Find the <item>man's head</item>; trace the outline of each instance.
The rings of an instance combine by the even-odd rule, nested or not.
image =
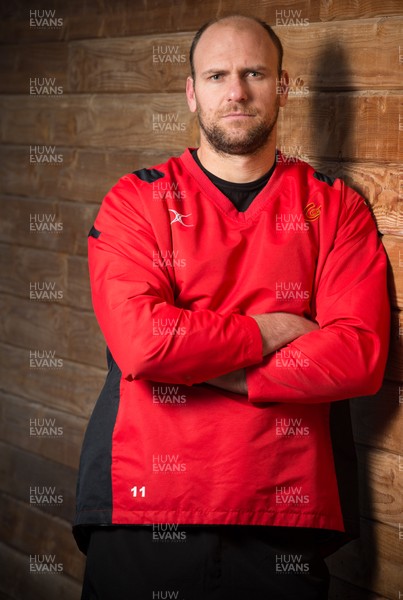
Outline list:
[[[240,15],[234,15],[231,16],[213,19],[204,24],[196,33],[193,39],[190,50],[189,55],[191,75],[195,82],[196,75],[194,65],[194,56],[197,45],[202,35],[209,27],[218,22],[239,18],[244,18],[248,20],[254,21],[258,24],[265,30],[275,46],[278,53],[278,77],[280,78],[282,69],[283,53],[283,47],[281,41],[272,28],[265,22],[255,17],[247,17]]]
[[[274,139],[279,107],[285,104],[288,90],[278,83],[287,81],[287,74],[281,70],[282,52],[281,42],[268,25],[254,18],[235,15],[216,20],[203,26],[195,36],[190,53],[192,75],[187,82],[187,97],[190,110],[197,113],[202,135],[202,143],[206,142],[215,151],[223,154],[246,155],[254,154]]]

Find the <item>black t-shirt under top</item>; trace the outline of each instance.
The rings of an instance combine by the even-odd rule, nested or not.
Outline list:
[[[276,165],[276,161],[268,172],[258,179],[254,181],[245,183],[235,183],[224,180],[214,175],[204,168],[197,155],[197,149],[191,151],[193,157],[198,165],[212,182],[224,195],[230,199],[239,212],[245,212],[254,199],[264,187],[266,185],[274,171]]]

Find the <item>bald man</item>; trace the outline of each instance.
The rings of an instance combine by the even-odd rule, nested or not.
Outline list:
[[[271,28],[259,19],[235,15],[210,22],[197,31],[190,52],[191,76],[187,79],[186,94],[190,111],[197,114],[200,127],[200,145],[167,162],[123,176],[106,196],[89,235],[89,263],[94,310],[108,347],[108,376],[88,425],[81,458],[74,532],[79,548],[88,555],[82,599],[123,600],[161,598],[196,600],[327,599],[329,574],[323,557],[356,535],[355,478],[345,480],[354,459],[347,398],[375,393],[381,385],[386,358],[389,326],[385,255],[365,201],[340,180],[332,180],[303,162],[282,155],[276,146],[278,112],[287,102],[289,76],[282,68],[282,44]]]

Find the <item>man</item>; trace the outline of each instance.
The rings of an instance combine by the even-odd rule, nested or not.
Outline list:
[[[109,375],[89,423],[81,459],[75,534],[88,559],[82,598],[121,599],[135,598],[238,599],[327,599],[328,573],[323,558],[331,544],[341,545],[349,526],[339,472],[329,421],[330,407],[349,397],[375,393],[381,384],[386,359],[389,322],[384,253],[369,211],[361,197],[338,180],[333,181],[301,162],[288,160],[275,150],[278,109],[286,104],[288,75],[282,68],[282,45],[271,29],[261,21],[237,15],[210,22],[197,33],[191,49],[192,77],[188,77],[186,94],[190,110],[198,115],[201,133],[200,147],[162,164],[124,176],[106,196],[89,237],[89,259],[94,309],[108,346]],[[167,531],[177,533],[176,543],[169,542]],[[350,431],[339,431],[347,444]]]

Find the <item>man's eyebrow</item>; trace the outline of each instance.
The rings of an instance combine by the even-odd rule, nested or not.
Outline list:
[[[241,70],[245,72],[248,71],[254,72],[253,71],[265,72],[269,70],[267,66],[263,65],[252,65]]]
[[[208,75],[220,73],[226,73],[229,71],[222,68],[211,68],[201,73],[201,75]]]
[[[242,72],[252,72],[257,71],[262,72],[266,72],[269,70],[267,66],[261,65],[250,65],[252,66],[247,66],[239,70]],[[206,76],[219,73],[221,74],[225,74],[229,72],[229,70],[224,68],[220,68],[218,67],[216,68],[211,68],[202,72],[201,74],[202,76]]]

